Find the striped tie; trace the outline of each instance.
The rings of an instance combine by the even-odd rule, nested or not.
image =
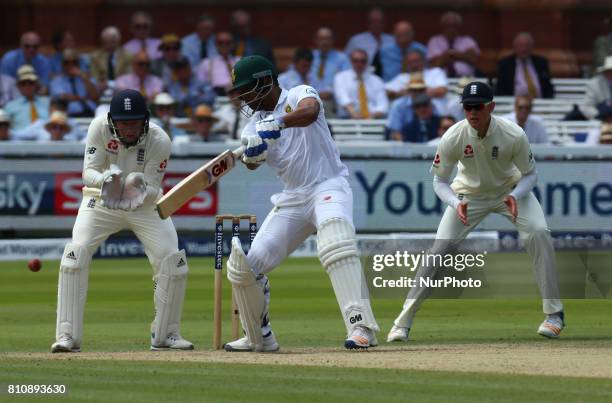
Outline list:
[[[325,66],[327,54],[325,53],[321,53],[320,65],[319,66],[317,75],[319,79],[323,79],[325,71]]]
[[[537,89],[534,82],[532,77],[528,69],[526,60],[522,62],[523,72],[527,86],[529,96],[533,98],[535,98],[538,96]]]

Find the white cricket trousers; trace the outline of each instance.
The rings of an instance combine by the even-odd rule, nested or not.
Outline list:
[[[154,205],[141,207],[133,211],[113,210],[101,206],[101,200],[96,197],[84,197],[80,207],[76,221],[73,228],[72,242],[80,245],[88,249],[90,256],[94,254],[101,243],[111,235],[122,230],[131,230],[142,243],[146,254],[154,270],[154,276],[158,273],[161,262],[165,257],[178,252],[178,237],[174,226],[170,218],[162,220],[157,213]]]
[[[518,213],[515,225],[528,253],[532,258],[536,280],[543,299],[543,310],[545,314],[552,314],[564,310],[559,295],[558,283],[555,265],[555,253],[552,241],[542,208],[531,191],[526,197],[517,200]],[[467,227],[462,223],[458,217],[455,209],[449,206],[445,211],[438,228],[435,240],[443,240],[442,244],[446,245],[462,240],[487,216],[492,213],[498,213],[511,220],[511,215],[504,201],[505,195],[494,198],[481,198],[464,196],[463,201],[468,202]],[[411,288],[408,294],[401,313],[394,322],[396,326],[405,327],[411,327],[414,316],[425,298],[430,294],[431,290],[423,287]],[[417,273],[416,277],[435,276],[431,269],[421,268]],[[440,250],[435,250],[434,253],[445,253]]]

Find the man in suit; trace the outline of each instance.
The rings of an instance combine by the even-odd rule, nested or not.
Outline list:
[[[532,54],[533,46],[533,38],[529,32],[521,32],[515,37],[513,46],[515,53],[507,57],[500,60],[498,64],[498,80],[496,90],[496,95],[501,96],[514,96],[525,95],[534,98],[554,98],[554,89],[551,82],[548,60],[543,57]]]
[[[233,35],[234,43],[234,55],[240,58],[252,55],[259,55],[265,57],[275,65],[275,61],[273,51],[270,43],[266,40],[252,35],[251,30],[251,18],[250,14],[243,10],[237,10],[232,14],[231,23],[231,31]]]
[[[117,77],[131,72],[131,56],[126,50],[120,47],[121,39],[120,31],[115,26],[108,26],[102,30],[100,37],[101,47],[90,54],[90,69],[92,78],[97,82],[100,87],[105,87],[104,83],[115,80]]]

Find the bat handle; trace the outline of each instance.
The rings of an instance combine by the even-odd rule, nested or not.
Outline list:
[[[241,145],[241,146],[233,150],[232,153],[235,158],[239,158],[242,156],[246,149],[246,147],[245,145]]]

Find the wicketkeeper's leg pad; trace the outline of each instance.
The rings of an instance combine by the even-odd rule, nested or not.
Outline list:
[[[63,255],[60,264],[60,270],[58,284],[58,297],[56,331],[56,338],[58,341],[62,334],[72,337],[75,346],[80,346],[83,332],[83,318],[88,286],[88,275],[91,256],[87,248],[75,243],[68,243],[65,247]]]
[[[253,351],[263,351],[262,320],[265,308],[265,302],[264,289],[261,283],[257,281],[256,276],[252,269],[248,263],[240,241],[238,237],[232,237],[232,249],[227,264],[227,276],[232,285],[233,294],[238,308],[242,326],[251,345]]]
[[[180,332],[180,322],[186,286],[188,271],[187,259],[184,249],[165,257],[160,264],[159,270],[154,279],[155,283],[154,300],[156,313],[154,321],[151,326],[152,338],[152,345],[157,346],[163,346],[169,333]]]
[[[333,218],[322,222],[318,230],[317,241],[319,259],[329,275],[347,330],[348,335],[355,326],[364,326],[374,331],[378,331],[379,329],[370,305],[369,295],[358,252],[353,228],[344,218]]]

